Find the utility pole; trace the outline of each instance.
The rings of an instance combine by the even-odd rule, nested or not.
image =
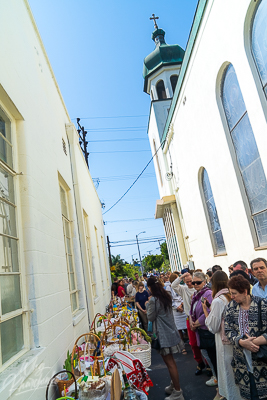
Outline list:
[[[138,234],[136,236],[137,245],[139,254],[140,266],[140,270],[141,274],[143,272],[142,263],[140,250],[138,240],[138,236],[143,233],[147,233],[144,231],[142,232],[141,232]]]
[[[136,238],[139,255],[140,265],[140,271],[142,274],[142,264],[140,250],[138,240],[138,235],[136,235]]]
[[[109,256],[109,260],[110,268],[112,267],[112,261],[111,254],[110,245],[109,236],[107,236],[107,243]]]

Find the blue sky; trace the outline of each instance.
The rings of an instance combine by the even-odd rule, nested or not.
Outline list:
[[[147,135],[147,127],[150,104],[150,97],[143,92],[143,59],[154,50],[154,43],[151,38],[154,27],[149,18],[154,12],[159,17],[158,26],[166,31],[165,41],[170,44],[178,44],[185,49],[198,0],[134,0],[100,0],[96,1],[86,0],[29,0],[30,5],[70,116],[76,124],[76,117],[82,118],[80,122],[88,131],[90,172],[93,178],[99,178],[100,182],[97,190],[101,201],[105,203],[104,212],[116,202],[132,183],[151,158],[151,153]],[[162,220],[154,220],[155,205],[159,195],[152,162],[144,175],[118,205],[104,215],[105,230],[111,241],[132,240],[138,232],[147,231],[138,238],[161,237],[164,233]],[[130,261],[132,257],[137,258],[137,245],[112,247],[112,253]],[[158,242],[141,244],[141,256],[147,255],[149,250],[154,254],[159,253]],[[146,219],[142,221],[114,222],[136,219]]]

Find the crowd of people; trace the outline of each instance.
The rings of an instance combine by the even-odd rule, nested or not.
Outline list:
[[[209,377],[206,383],[209,386],[217,386],[217,393],[214,400],[267,400],[267,261],[261,257],[251,261],[249,269],[245,261],[238,261],[229,267],[228,273],[224,272],[220,266],[216,265],[206,271],[198,270],[190,271],[186,268],[179,272],[145,275],[141,277],[137,273],[134,279],[115,280],[112,286],[112,293],[122,297],[127,294],[133,297],[144,329],[160,342],[158,350],[162,357],[170,374],[171,381],[169,386],[165,388],[168,400],[184,400],[183,393],[180,385],[178,369],[173,354],[179,352],[186,356],[185,343],[189,341],[196,364],[195,376],[201,375],[204,371]]]

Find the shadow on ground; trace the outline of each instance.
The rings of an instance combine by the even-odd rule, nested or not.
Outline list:
[[[216,387],[209,387],[204,383],[209,379],[205,373],[199,376],[195,376],[196,364],[190,346],[186,344],[187,355],[176,354],[175,357],[180,377],[180,381],[184,394],[185,400],[213,400],[216,395]],[[154,385],[149,391],[149,400],[164,400],[167,395],[165,393],[164,388],[170,384],[170,378],[166,367],[161,357],[156,351],[152,349],[152,364],[148,373]]]

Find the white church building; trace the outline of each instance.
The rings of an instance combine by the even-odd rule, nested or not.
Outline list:
[[[101,205],[80,147],[78,134],[69,116],[28,4],[26,0],[4,0],[0,2],[1,25],[0,48],[2,56],[0,66],[0,399],[34,400],[45,398],[46,385],[50,377],[62,368],[68,350],[72,350],[75,339],[88,331],[96,312],[103,313],[110,298],[110,278]]]
[[[199,0],[195,16],[185,52],[176,45],[167,45],[164,38],[165,32],[156,25],[152,37],[157,47],[144,61],[144,91],[151,96],[151,105],[148,132],[160,196],[157,202],[155,217],[163,219],[172,270],[179,268],[192,260],[197,268],[205,270],[218,263],[225,270],[236,261],[242,260],[249,264],[252,259],[259,257],[267,258],[267,83],[267,0]]]

